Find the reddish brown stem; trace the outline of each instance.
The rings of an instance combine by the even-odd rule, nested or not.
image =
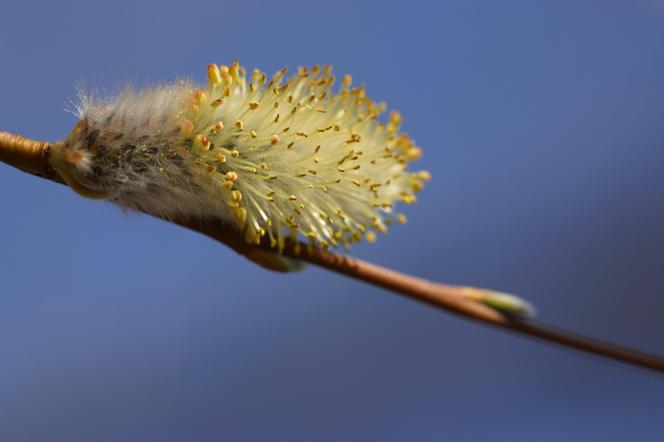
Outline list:
[[[436,283],[375,265],[368,262],[347,256],[301,245],[297,254],[291,243],[284,252],[288,256],[302,260],[341,274],[384,288],[409,298],[470,319],[568,347],[664,373],[664,358],[548,326],[508,317],[485,305],[474,301],[468,298],[467,291],[482,289]],[[221,224],[193,222],[177,222],[183,226],[207,235],[229,246],[241,254],[246,254],[250,247]]]
[[[41,174],[45,172],[47,166],[46,157],[50,143],[36,141],[4,131],[0,131],[0,161],[10,165],[26,172],[34,174]]]
[[[535,337],[571,348],[603,356],[615,360],[664,373],[664,358],[582,336],[563,330],[511,318],[479,302],[473,300],[474,295],[487,291],[480,289],[435,283],[388,269],[354,258],[301,245],[297,247],[293,244],[289,244],[283,254],[303,260],[327,269],[395,292],[407,297],[479,322],[511,330],[520,334]],[[56,182],[63,183],[62,179],[48,166],[47,157],[49,144],[45,142],[38,142],[5,132],[0,132],[0,160],[24,171]],[[204,223],[199,221],[183,220],[175,223],[213,238],[229,246],[240,254],[249,255],[254,248],[243,241],[236,233],[219,223]]]

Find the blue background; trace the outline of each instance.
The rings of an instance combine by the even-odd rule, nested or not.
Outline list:
[[[0,128],[47,140],[63,138],[76,121],[64,108],[76,96],[75,83],[112,94],[128,82],[144,85],[188,76],[204,82],[206,63],[239,61],[272,73],[280,67],[329,63],[368,86],[368,94],[403,112],[406,130],[426,151],[420,165],[434,176],[417,205],[405,208],[410,220],[373,245],[355,247],[354,255],[434,280],[489,287],[521,294],[536,303],[543,321],[664,354],[664,3],[660,1],[504,1],[310,2],[281,1],[43,2],[2,0]],[[144,216],[127,216],[111,205],[82,199],[65,188],[0,166],[0,441],[376,441],[503,440],[518,441],[661,440],[664,435],[664,377],[648,372],[490,329],[316,268],[288,277],[264,271],[205,237]]]

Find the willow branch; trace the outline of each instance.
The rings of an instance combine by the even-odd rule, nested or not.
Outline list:
[[[375,265],[355,258],[295,243],[288,243],[283,253],[288,256],[302,260],[341,274],[393,291],[406,297],[484,324],[490,325],[578,350],[606,357],[618,361],[664,373],[664,358],[659,356],[586,337],[567,331],[505,315],[488,305],[490,300],[502,294],[489,290],[436,283]],[[47,165],[49,143],[35,141],[5,132],[0,132],[0,160],[24,171],[60,183],[64,181]],[[176,220],[177,224],[210,237],[229,246],[239,254],[250,255],[256,248],[247,244],[236,233],[218,221]]]

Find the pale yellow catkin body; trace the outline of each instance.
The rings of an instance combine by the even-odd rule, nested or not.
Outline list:
[[[75,190],[86,196],[112,200],[121,206],[165,217],[219,218],[234,223],[248,243],[257,244],[262,241],[281,251],[287,238],[306,238],[311,243],[325,248],[351,244],[365,238],[371,243],[394,220],[405,223],[405,217],[393,211],[396,202],[412,203],[430,174],[424,172],[410,173],[407,165],[422,154],[408,136],[399,132],[402,117],[394,111],[385,123],[377,119],[386,107],[367,98],[363,87],[352,88],[350,76],[344,76],[340,89],[333,94],[334,77],[329,67],[300,68],[297,73],[286,79],[284,68],[269,80],[263,72],[256,70],[248,77],[245,69],[236,62],[230,66],[208,65],[208,86],[198,87],[187,81],[136,92],[128,91],[116,99],[100,103],[84,100],[78,124],[66,140],[53,146],[50,163]]]

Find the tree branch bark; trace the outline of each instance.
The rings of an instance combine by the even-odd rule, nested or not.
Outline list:
[[[570,348],[606,357],[618,361],[664,373],[664,358],[659,356],[586,337],[567,331],[506,315],[491,306],[491,300],[501,299],[502,294],[490,290],[436,283],[375,265],[355,258],[291,242],[286,247],[284,254],[350,277],[390,290],[406,297],[484,324],[512,331],[522,335],[534,337]],[[0,161],[31,174],[60,183],[65,183],[48,165],[49,143],[30,140],[20,136],[0,131]],[[175,223],[210,237],[229,246],[239,254],[246,255],[255,250],[233,231],[217,221],[177,220]]]

